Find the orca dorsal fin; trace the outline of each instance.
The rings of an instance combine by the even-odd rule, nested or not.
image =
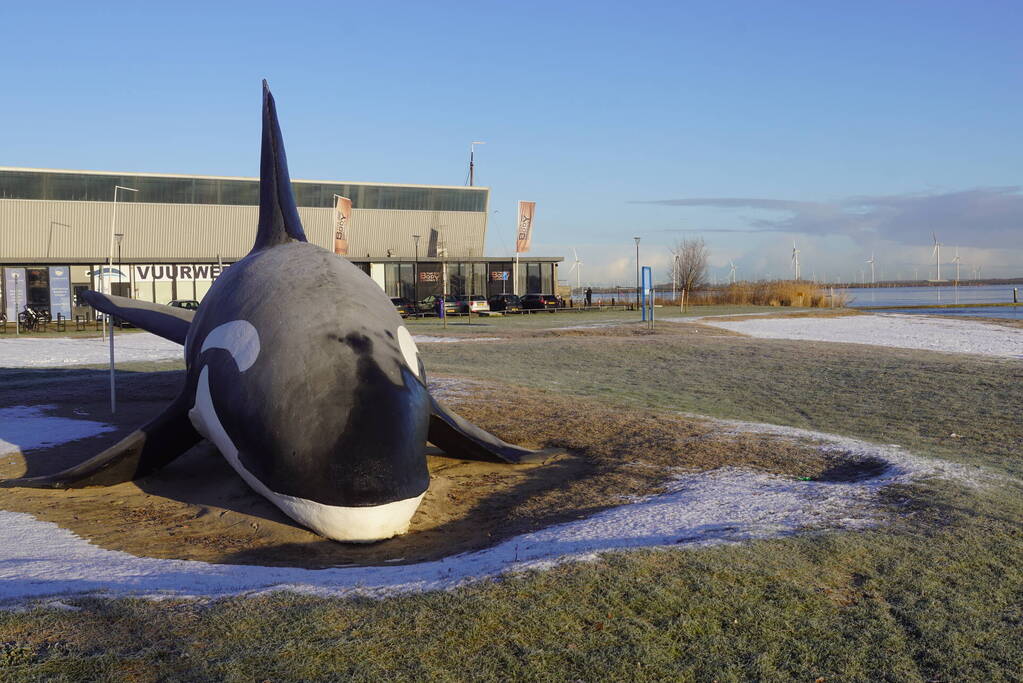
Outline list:
[[[292,239],[303,242],[307,241],[299,216],[291,184],[283,141],[278,121],[274,99],[265,80],[263,80],[262,139],[260,177],[260,197],[258,231],[252,251],[254,251],[286,243]]]

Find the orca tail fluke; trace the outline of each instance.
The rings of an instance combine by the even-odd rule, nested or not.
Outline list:
[[[299,216],[291,184],[286,155],[273,97],[265,79],[263,85],[262,136],[260,175],[260,197],[258,229],[253,251],[286,243],[291,240],[307,241]]]
[[[513,464],[542,463],[565,452],[561,449],[554,448],[535,451],[510,444],[471,423],[441,404],[431,396],[431,411],[429,427],[428,440],[448,455],[458,459],[508,463]]]
[[[177,343],[183,345],[195,312],[190,310],[113,295],[108,295],[93,291],[86,291],[81,296],[95,309],[124,320],[135,326]]]
[[[193,428],[187,414],[187,402],[179,398],[161,414],[104,451],[80,464],[55,474],[20,478],[0,481],[0,488],[78,488],[90,486],[107,486],[137,479],[160,469],[203,439]]]

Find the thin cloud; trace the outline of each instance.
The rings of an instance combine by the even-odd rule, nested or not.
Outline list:
[[[760,198],[689,198],[633,202],[669,206],[767,210],[788,214],[780,218],[746,218],[749,229],[710,229],[705,232],[786,232],[816,235],[847,235],[859,241],[888,241],[896,243],[917,245],[930,243],[934,232],[943,243],[995,248],[1023,248],[1023,196],[1020,186],[980,188],[944,193],[854,196],[833,202],[808,202]]]
[[[661,229],[645,231],[652,233],[740,233],[744,234],[755,233],[786,232],[782,229],[768,228],[730,229],[732,228],[701,228],[697,229],[691,228],[672,228],[670,229]]]

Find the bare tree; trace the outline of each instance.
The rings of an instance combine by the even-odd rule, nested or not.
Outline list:
[[[676,288],[691,292],[707,285],[707,273],[709,252],[702,237],[691,239],[687,238],[676,242],[671,249],[671,262],[669,266],[669,279],[674,275]]]

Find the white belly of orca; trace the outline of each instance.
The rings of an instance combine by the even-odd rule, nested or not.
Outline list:
[[[195,406],[189,412],[189,418],[196,430],[215,445],[235,471],[256,491],[278,506],[284,513],[301,524],[332,540],[347,542],[372,542],[386,539],[407,532],[412,517],[425,494],[376,506],[356,507],[332,506],[301,498],[274,492],[244,467],[238,456],[238,451],[216,414],[209,388],[208,367],[203,367],[197,382]]]

